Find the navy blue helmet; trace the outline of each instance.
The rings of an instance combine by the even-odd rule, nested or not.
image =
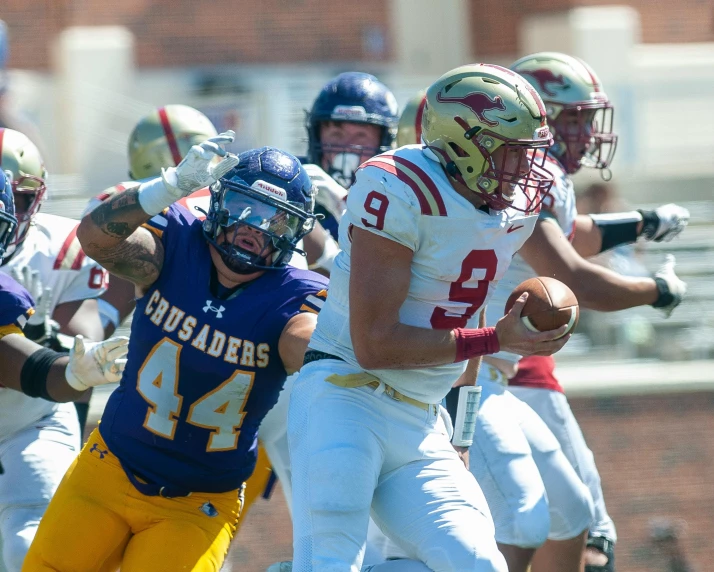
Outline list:
[[[240,153],[239,164],[211,187],[211,198],[209,211],[203,225],[204,236],[219,252],[223,261],[229,269],[237,273],[248,274],[260,270],[279,268],[287,265],[301,238],[312,230],[315,221],[314,208],[314,191],[311,179],[297,158],[288,153],[272,147],[265,147]]]
[[[0,262],[8,245],[12,240],[17,226],[17,219],[15,216],[15,210],[14,201],[11,183],[11,179],[0,168]]]
[[[320,142],[320,124],[327,121],[345,121],[375,125],[381,127],[381,136],[379,147],[368,149],[360,146],[352,145],[342,147],[330,146],[329,150],[336,153],[374,156],[391,148],[395,139],[399,117],[396,99],[391,91],[375,77],[369,74],[360,72],[345,72],[334,78],[322,88],[306,118],[306,126],[308,133],[308,162],[321,166],[323,151],[329,149]],[[358,165],[354,165],[355,171]]]

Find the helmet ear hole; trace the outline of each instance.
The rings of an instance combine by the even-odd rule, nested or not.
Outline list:
[[[449,145],[453,152],[460,158],[469,157],[469,154],[461,147],[455,143],[453,142],[449,142]]]

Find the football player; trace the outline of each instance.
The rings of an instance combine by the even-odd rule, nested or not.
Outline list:
[[[155,571],[219,570],[241,511],[243,484],[255,467],[257,426],[275,402],[287,374],[300,368],[319,306],[326,296],[326,280],[319,275],[287,265],[297,243],[314,224],[312,183],[296,157],[271,147],[248,151],[236,157],[221,147],[234,139],[229,131],[193,147],[178,166],[162,170],[162,176],[107,199],[82,220],[78,233],[83,246],[112,272],[136,284],[138,296],[129,346],[129,359],[119,388],[111,395],[98,430],[94,432],[52,500],[26,560],[25,570],[99,571],[151,569]],[[210,205],[205,220],[196,219],[185,207],[173,203],[210,184]]]
[[[347,199],[347,210],[339,226],[341,247],[331,274],[331,289],[290,399],[288,433],[293,470],[294,570],[356,570],[361,566],[370,510],[379,527],[412,558],[378,565],[372,568],[452,570],[507,570],[496,545],[492,520],[480,489],[450,443],[438,406],[465,369],[468,360],[503,349],[520,353],[551,355],[566,342],[565,328],[543,333],[529,332],[519,319],[526,296],[493,328],[476,329],[478,312],[535,224],[539,200],[553,182],[535,153],[551,144],[543,103],[529,84],[508,69],[480,63],[451,70],[428,89],[421,136],[426,146],[409,146],[374,157],[361,165]],[[464,408],[457,411],[454,438],[456,443],[467,447],[471,437],[462,416],[474,414],[473,387],[462,388]]]
[[[130,180],[108,188],[99,195],[91,199],[85,210],[85,215],[107,199],[118,193],[160,176],[162,168],[176,167],[192,146],[217,135],[217,131],[206,115],[187,105],[171,104],[156,109],[139,120],[130,135],[128,145],[129,172]],[[133,312],[135,302],[135,286],[131,281],[113,276],[107,292],[98,300],[106,337]],[[246,482],[242,514],[244,518],[253,503],[265,490],[271,476],[270,467],[265,451],[259,446],[258,459],[254,473]],[[203,188],[178,201],[195,216],[202,219],[210,206],[210,192],[208,188]],[[308,267],[303,256],[296,256],[291,259],[291,264],[304,268]],[[244,519],[237,524],[239,529]],[[310,236],[318,231],[314,229]]]
[[[54,403],[78,399],[88,387],[119,380],[123,364],[121,359],[126,353],[126,340],[111,340],[97,344],[86,343],[78,335],[69,356],[41,346],[25,338],[22,329],[34,312],[34,303],[29,293],[9,276],[0,273],[0,552],[0,571],[19,572],[41,517],[64,472],[69,466],[79,449],[77,418],[72,405]],[[0,261],[14,236],[17,224],[10,178],[0,169]]]
[[[392,148],[394,140],[396,120],[396,101],[391,91],[373,75],[361,72],[346,72],[338,75],[323,86],[306,115],[306,128],[308,136],[308,152],[304,164],[317,190],[315,212],[323,215],[322,224],[334,234],[326,236],[322,256],[309,267],[328,276],[339,249],[336,241],[338,224],[344,210],[348,188],[352,183],[355,174],[347,166],[357,165],[377,154]],[[291,507],[290,464],[287,439],[287,415],[290,392],[295,375],[287,380],[276,405],[268,414],[261,425],[259,435],[271,461],[272,467],[280,482],[289,508]],[[381,552],[373,542],[368,542],[365,564],[383,561]],[[371,540],[378,536],[384,542],[375,526],[370,526]],[[308,235],[319,239],[322,229],[316,228]],[[306,242],[305,249],[309,252],[309,246]]]
[[[45,198],[47,173],[38,149],[23,133],[0,127],[0,168],[12,173],[12,185],[18,222],[14,238],[8,246],[0,271],[10,275],[27,289],[37,301],[37,311],[28,321],[24,334],[40,344],[57,350],[63,347],[59,334],[81,335],[88,340],[103,340],[104,335],[96,299],[107,289],[108,275],[104,269],[85,255],[76,238],[77,220],[39,212]],[[89,391],[76,406],[81,432],[85,426],[89,404]],[[14,410],[13,415],[22,415],[21,410]]]
[[[391,91],[374,76],[361,72],[345,72],[335,77],[322,88],[306,116],[306,126],[308,137],[307,163],[317,166],[327,174],[344,189],[348,189],[354,181],[356,170],[361,163],[377,154],[392,149],[397,130],[398,110],[396,99]],[[337,228],[344,206],[345,191],[333,186],[324,188],[318,187],[318,204],[315,211],[324,215],[323,224],[337,240]]]
[[[471,468],[489,503],[496,526],[496,536],[512,571],[525,570],[532,557],[532,572],[578,571],[589,529],[588,571],[614,571],[615,528],[605,508],[598,471],[555,375],[553,358],[533,355],[518,362],[520,356],[505,352],[485,357],[478,381],[483,390],[470,461]],[[612,107],[594,71],[579,59],[559,53],[539,53],[520,59],[511,66],[541,94],[556,143],[549,150],[545,166],[556,182],[545,200],[533,234],[527,239],[497,288],[488,307],[487,322],[495,325],[513,288],[526,279],[538,275],[555,277],[571,287],[581,306],[605,312],[649,304],[669,314],[681,301],[686,285],[675,276],[671,259],[653,277],[628,278],[583,258],[641,237],[647,240],[670,240],[685,227],[690,213],[675,205],[666,205],[656,210],[593,216],[577,215],[571,175],[583,167],[608,169],[618,140],[612,129]]]

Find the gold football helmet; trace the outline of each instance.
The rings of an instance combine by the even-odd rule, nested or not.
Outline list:
[[[541,96],[546,106],[549,124],[553,132],[555,144],[551,151],[560,161],[568,173],[573,174],[583,166],[605,170],[611,163],[616,149],[617,137],[613,132],[613,108],[595,72],[582,60],[565,54],[553,52],[543,52],[530,55],[520,59],[511,65],[511,69],[529,81]]]
[[[157,109],[140,120],[133,130],[129,138],[128,151],[130,166],[130,176],[135,180],[158,176],[163,168],[177,165],[183,158],[191,147],[217,135],[216,128],[204,114],[194,108],[184,105],[167,105]]]
[[[10,254],[25,238],[35,214],[39,211],[47,190],[46,185],[47,172],[42,158],[38,149],[27,136],[20,132],[5,128],[0,128],[0,170],[9,171],[12,175],[11,183],[16,210],[15,215],[18,221],[15,235],[8,247],[6,253]]]
[[[408,101],[400,116],[396,140],[398,147],[413,144],[419,144],[421,141],[421,124],[426,92],[423,89]]]
[[[503,67],[487,64],[475,64],[460,67],[448,72],[428,88],[422,118],[422,139],[428,148],[434,152],[448,174],[482,198],[490,208],[497,210],[514,207],[515,189],[521,187],[527,198],[526,206],[517,210],[532,212],[537,208],[552,184],[553,178],[544,168],[545,152],[553,142],[546,121],[546,112],[543,102],[531,85],[517,74]]]

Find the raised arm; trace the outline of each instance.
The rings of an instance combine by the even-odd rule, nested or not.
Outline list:
[[[178,166],[165,169],[160,177],[110,197],[82,219],[77,234],[84,251],[112,273],[133,283],[142,292],[158,278],[163,264],[164,252],[160,239],[141,225],[180,199],[199,189],[214,183],[238,163],[238,157],[225,151],[222,146],[233,141],[235,133],[228,131],[192,147]],[[217,156],[222,158],[217,164],[212,163]]]
[[[150,231],[140,226],[151,218],[139,203],[139,188],[133,188],[110,197],[83,218],[77,231],[77,235],[86,254],[103,266],[110,272],[133,283],[139,290],[144,290],[154,282],[160,274],[164,258],[164,250],[160,239]]]

